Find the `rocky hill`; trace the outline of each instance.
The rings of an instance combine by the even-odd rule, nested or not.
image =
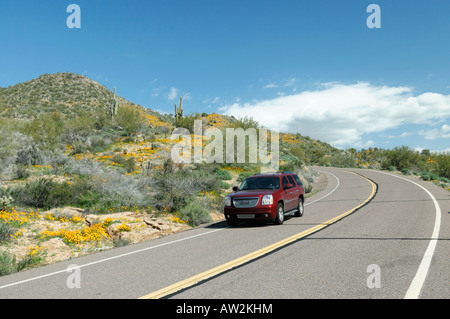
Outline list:
[[[114,93],[99,83],[84,76],[72,73],[58,73],[54,74],[45,74],[35,79],[21,83],[5,88],[0,88],[0,116],[4,117],[20,119],[31,119],[48,112],[59,112],[63,114],[68,118],[73,118],[94,112],[107,113],[114,102]],[[135,107],[152,115],[160,117],[161,115],[136,104],[117,95],[117,98],[121,104]]]

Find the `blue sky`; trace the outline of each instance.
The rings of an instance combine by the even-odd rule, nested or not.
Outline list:
[[[152,109],[173,113],[174,104],[183,96],[185,112],[216,112],[238,116],[252,116],[266,126],[317,138],[339,147],[376,147],[388,148],[404,145],[419,149],[425,148],[437,151],[450,150],[450,42],[448,36],[450,29],[450,2],[443,0],[394,1],[332,0],[133,0],[59,0],[23,1],[1,0],[0,5],[0,86],[5,87],[35,78],[45,73],[72,72],[85,75],[112,90],[115,85],[120,96]],[[367,28],[367,6],[374,3],[381,8],[381,29]],[[81,29],[70,29],[65,22],[70,14],[66,10],[71,3],[81,7]]]

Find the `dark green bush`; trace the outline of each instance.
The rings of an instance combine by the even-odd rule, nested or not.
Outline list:
[[[179,218],[188,222],[189,225],[193,226],[197,226],[201,224],[211,222],[211,217],[207,209],[200,203],[195,199],[189,201],[186,206],[183,207],[179,212]]]
[[[27,178],[30,176],[30,172],[26,169],[24,165],[20,164],[19,163],[16,167],[14,179],[22,180]]]
[[[448,178],[450,178],[450,154],[440,154],[437,158],[437,172],[440,176]]]
[[[8,224],[2,223],[0,221],[0,244],[3,244],[9,240],[14,233],[14,228],[12,227]]]
[[[165,174],[155,176],[152,182],[152,188],[154,189],[155,193],[152,198],[154,207],[161,211],[170,212],[178,211],[188,204],[194,197],[198,193],[216,190],[219,191],[221,187],[221,181],[216,174],[211,174],[203,170],[185,171],[176,171],[167,169]]]
[[[138,110],[125,106],[123,106],[118,109],[117,115],[114,118],[118,125],[122,126],[126,130],[128,134],[134,134],[144,125],[144,121]]]
[[[134,158],[130,157],[132,158],[127,159],[124,164],[124,167],[127,173],[132,173],[135,169],[136,167]]]
[[[231,180],[232,178],[232,177],[229,171],[224,170],[220,170],[220,169],[216,171],[216,173],[222,181],[223,180]]]
[[[420,155],[418,152],[411,149],[407,146],[400,147],[395,147],[394,149],[385,151],[385,158],[382,164],[382,168],[386,169],[392,166],[396,167],[397,169],[401,171],[404,169],[408,169],[410,170],[415,168],[419,165],[420,159]]]
[[[237,182],[243,182],[246,178],[251,176],[254,175],[252,172],[243,172],[241,173],[240,173],[237,179]]]
[[[16,259],[15,256],[5,251],[1,252],[0,253],[0,277],[8,275],[13,273],[17,271]]]
[[[17,203],[21,203],[24,205],[33,207],[38,208],[44,208],[46,209],[51,207],[50,201],[52,189],[55,187],[56,183],[49,179],[41,178],[39,180],[28,183],[21,189],[13,191],[12,195]]]
[[[439,178],[439,176],[433,173],[429,172],[422,172],[420,175],[421,178],[426,181],[434,180],[438,180]]]
[[[17,152],[17,156],[16,161],[17,164],[28,165],[39,165],[43,163],[42,155],[40,150],[39,147],[33,144],[34,145],[29,145],[24,147]]]

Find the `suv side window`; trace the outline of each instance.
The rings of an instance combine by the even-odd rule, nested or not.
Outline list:
[[[287,175],[288,181],[289,179],[290,185],[291,183],[293,187],[296,187],[296,185],[292,177],[293,176]]]
[[[303,186],[302,182],[301,181],[298,176],[294,174],[293,176],[296,181],[298,186]]]
[[[288,184],[288,179],[287,181],[286,176],[283,176],[282,181],[282,186],[284,190],[285,185]]]

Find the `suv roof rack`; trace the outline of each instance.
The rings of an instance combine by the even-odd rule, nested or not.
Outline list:
[[[253,176],[260,175],[269,175],[284,174],[294,174],[294,172],[265,172],[263,173],[258,173],[253,175]]]
[[[283,174],[280,172],[263,172],[265,173],[260,173],[254,175],[270,175],[279,174]]]

